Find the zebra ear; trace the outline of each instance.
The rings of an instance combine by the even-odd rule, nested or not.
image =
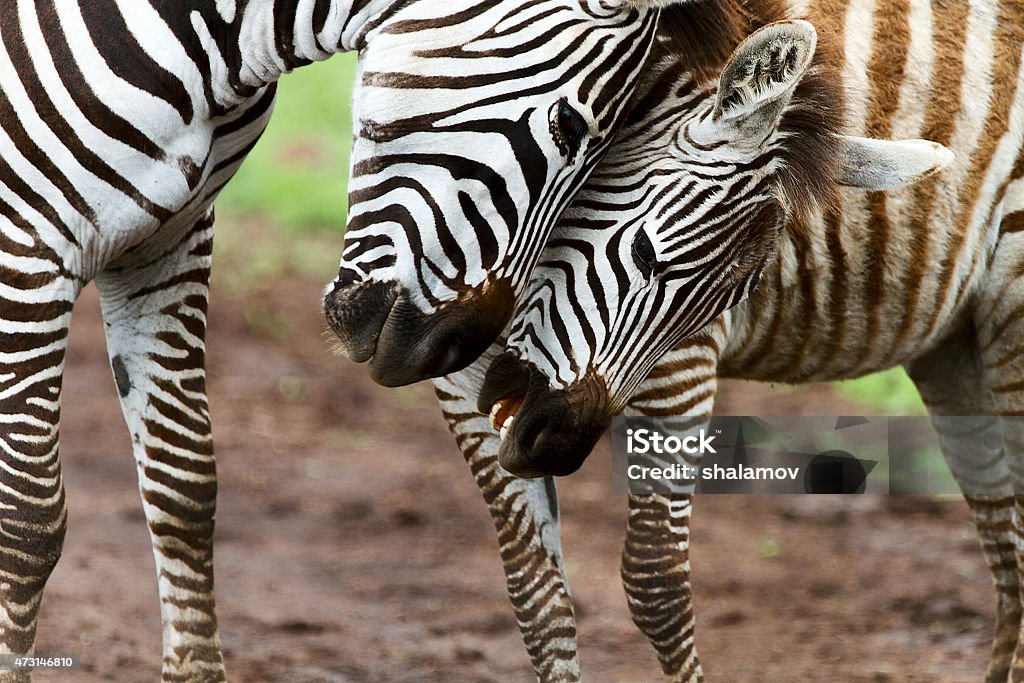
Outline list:
[[[839,181],[843,185],[877,191],[897,189],[917,182],[940,171],[954,160],[953,152],[941,144],[921,139],[891,141],[849,136],[842,136],[843,150],[841,154],[842,166]]]
[[[765,133],[778,122],[797,85],[811,64],[815,52],[817,37],[815,29],[809,22],[799,20],[777,22],[761,28],[741,42],[722,71],[713,114],[713,120],[729,122],[752,134]]]

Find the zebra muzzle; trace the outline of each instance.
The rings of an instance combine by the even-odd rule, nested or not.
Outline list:
[[[399,296],[394,283],[381,281],[367,281],[354,284],[340,284],[327,294],[324,301],[325,317],[340,342],[340,350],[352,361],[362,363],[371,359],[376,351],[379,336]]]
[[[519,359],[511,352],[498,357],[489,368],[478,401],[478,409],[490,414],[491,424],[500,434],[499,464],[510,473],[523,478],[546,476],[563,476],[574,473],[589,455],[610,422],[608,394],[603,381],[596,376],[586,377],[566,389],[552,390],[543,374]]]
[[[389,281],[372,281],[338,286],[325,297],[325,316],[340,340],[342,351],[355,362],[369,362],[370,378],[384,386],[401,386],[461,370],[478,358],[498,336],[511,316],[515,300],[514,292],[506,280],[489,281],[464,293],[457,299],[440,304],[433,312],[424,312],[412,300],[408,292],[397,283]]]

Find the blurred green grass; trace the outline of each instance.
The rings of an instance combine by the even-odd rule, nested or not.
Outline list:
[[[233,221],[250,214],[256,214],[283,228],[297,230],[324,229],[343,230],[347,208],[346,189],[351,138],[351,94],[356,62],[354,54],[346,54],[301,68],[281,79],[274,113],[268,128],[239,171],[222,193],[217,202],[219,215]]]
[[[833,383],[833,389],[841,397],[849,401],[890,416],[914,416],[927,414],[925,407],[914,385],[902,368],[898,367],[887,371],[873,374],[854,380]]]
[[[322,231],[342,232],[348,205],[346,189],[351,138],[351,94],[356,62],[354,54],[346,54],[302,68],[281,79],[276,108],[266,132],[218,200],[220,278],[233,289],[245,290],[282,272],[299,272],[329,277],[340,256],[341,240]],[[833,384],[835,392],[846,400],[889,415],[925,415],[919,395],[901,368],[855,380]],[[273,239],[267,232],[284,233]]]

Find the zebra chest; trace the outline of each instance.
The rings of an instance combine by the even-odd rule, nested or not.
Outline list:
[[[31,146],[19,140],[0,140],[0,155],[8,163],[0,178],[0,187],[10,199],[0,211],[0,232],[40,255],[46,253],[60,259],[71,273],[85,282],[99,272],[110,260],[160,231],[163,226],[174,223],[191,209],[203,192],[204,167],[211,147],[209,140],[190,132],[170,138],[158,150],[148,149],[144,152],[123,143],[114,142],[87,128],[78,134],[78,151],[38,131]],[[26,131],[32,127],[32,117],[25,114],[19,122]]]

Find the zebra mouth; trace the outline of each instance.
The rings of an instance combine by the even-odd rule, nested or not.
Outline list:
[[[488,370],[478,398],[478,410],[489,413],[491,424],[502,437],[497,461],[504,470],[518,477],[563,476],[573,473],[580,467],[610,422],[606,386],[597,377],[588,377],[564,389],[552,390],[544,374],[519,358],[514,352],[506,351],[495,359]]]
[[[494,429],[499,432],[501,441],[504,441],[508,435],[513,425],[515,417],[519,410],[522,406],[526,396],[525,392],[498,400],[492,406],[490,412],[491,423]]]
[[[476,360],[495,340],[511,316],[515,300],[514,291],[505,279],[489,280],[485,285],[468,291],[459,298],[439,305],[433,313],[425,313],[413,302],[409,291],[392,281],[367,281],[354,283],[339,277],[339,282],[324,298],[324,309],[327,322],[340,340],[341,351],[355,362],[368,362],[371,379],[384,386],[400,386],[457,372]]]

